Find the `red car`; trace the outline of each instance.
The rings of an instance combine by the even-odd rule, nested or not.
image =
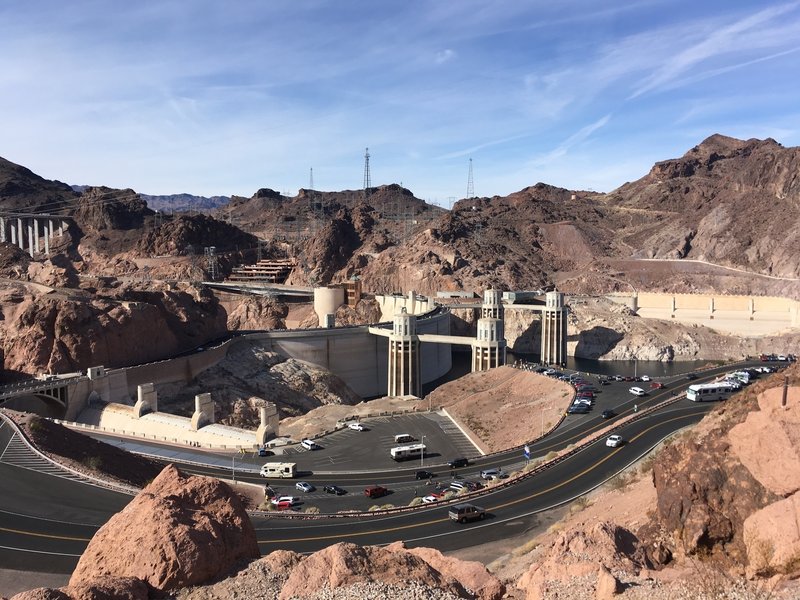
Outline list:
[[[650,384],[650,388],[655,389],[661,389],[665,388],[665,385],[663,383],[659,382],[653,382]]]
[[[388,489],[382,486],[376,485],[367,487],[364,491],[364,495],[370,498],[374,498],[381,497],[389,493]]]

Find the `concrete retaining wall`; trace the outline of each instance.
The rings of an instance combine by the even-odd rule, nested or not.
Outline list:
[[[753,296],[710,294],[665,294],[645,292],[636,294],[638,309],[642,314],[655,311],[677,313],[681,311],[696,313],[718,314],[728,319],[783,321],[789,326],[800,326],[800,302],[788,298],[769,296]],[[630,305],[632,294],[613,294],[606,297],[614,301]]]

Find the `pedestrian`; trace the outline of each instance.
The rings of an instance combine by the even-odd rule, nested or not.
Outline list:
[[[414,491],[414,496],[417,497],[418,497],[418,490],[415,486]]]

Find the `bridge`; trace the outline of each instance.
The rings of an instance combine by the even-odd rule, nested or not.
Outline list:
[[[54,237],[57,223],[58,236],[62,238],[64,230],[68,225],[67,220],[71,220],[70,216],[30,213],[5,213],[0,216],[0,242],[9,242],[26,251],[25,234],[27,230],[27,250],[31,257],[43,251],[45,257],[50,255],[50,242]]]
[[[17,404],[14,400],[34,396],[50,404],[56,404],[66,413],[69,405],[70,387],[75,388],[78,383],[85,376],[77,375],[71,375],[57,376],[53,375],[42,379],[35,379],[11,384],[0,387],[0,405],[9,408],[14,408]]]

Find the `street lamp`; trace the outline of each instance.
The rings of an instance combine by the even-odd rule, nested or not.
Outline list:
[[[425,437],[423,434],[421,437],[421,442],[422,446],[420,460],[420,467],[424,467],[424,460],[425,448],[424,443]]]
[[[236,456],[234,453],[232,456],[232,480],[235,484],[235,460]]]

